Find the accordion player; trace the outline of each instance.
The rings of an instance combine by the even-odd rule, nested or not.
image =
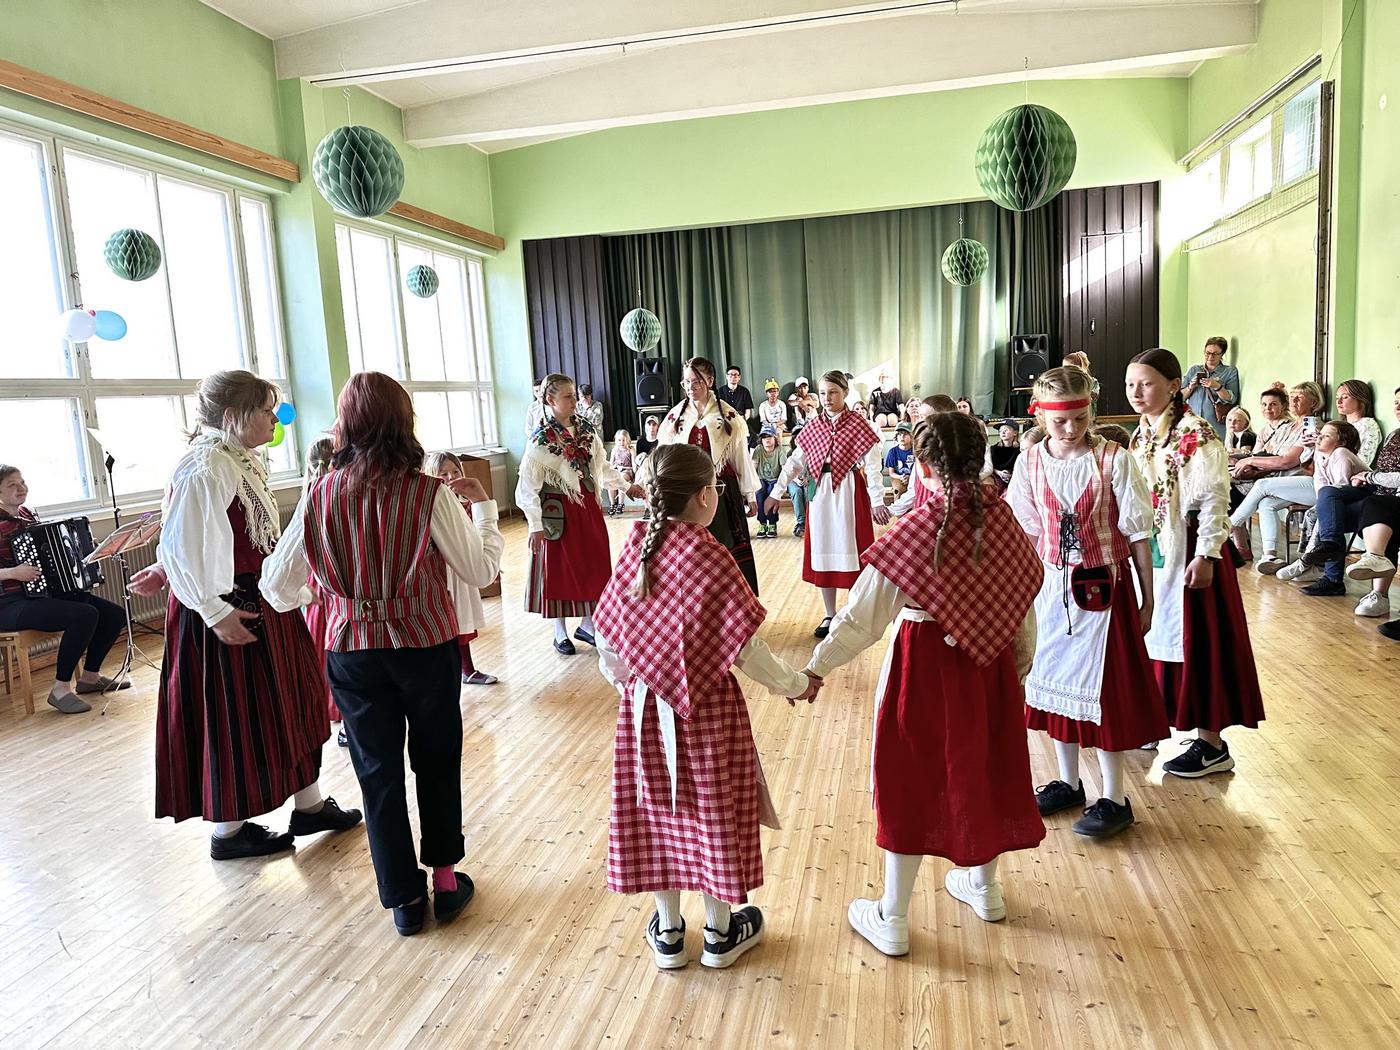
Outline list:
[[[27,563],[41,570],[38,577],[22,585],[26,593],[35,596],[55,596],[90,590],[104,582],[103,574],[98,564],[85,564],[84,559],[94,551],[94,544],[88,519],[83,517],[30,523],[11,537],[10,546],[16,564]]]

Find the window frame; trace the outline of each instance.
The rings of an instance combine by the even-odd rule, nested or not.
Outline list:
[[[100,161],[132,167],[152,174],[159,223],[166,220],[160,208],[159,178],[173,179],[225,195],[228,232],[242,340],[239,366],[272,379],[287,397],[292,377],[281,292],[272,195],[235,180],[198,173],[74,137],[0,119],[0,133],[39,145],[44,157],[46,201],[52,253],[60,269],[63,310],[76,308],[83,300],[65,165],[65,151],[88,155]],[[193,394],[201,377],[157,378],[99,378],[93,376],[88,343],[67,344],[68,377],[4,378],[4,400],[57,399],[76,401],[82,430],[79,469],[83,472],[90,495],[84,500],[34,505],[48,516],[101,512],[110,508],[114,497],[103,464],[105,452],[87,430],[100,426],[95,405],[100,398],[148,395],[177,398],[187,428],[192,425],[184,399]],[[274,292],[272,297],[274,348],[260,347],[254,315],[243,224],[244,200],[253,201],[265,209],[269,269]],[[119,505],[146,505],[159,501],[161,489],[117,493]],[[286,431],[293,467],[271,475],[276,482],[299,476],[299,453],[294,430]],[[177,371],[181,370],[178,337],[172,332]]]

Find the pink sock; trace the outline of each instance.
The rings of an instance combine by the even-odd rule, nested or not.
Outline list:
[[[456,874],[453,866],[433,867],[433,884],[435,892],[447,892],[454,891],[457,887]]]

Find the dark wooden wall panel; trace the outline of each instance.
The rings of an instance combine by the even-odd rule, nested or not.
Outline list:
[[[608,342],[606,290],[601,236],[523,241],[524,269],[530,320],[531,360],[536,379],[554,371],[570,375],[580,384],[592,384],[595,398],[607,405],[611,395],[608,362]],[[616,423],[605,416],[605,432]]]

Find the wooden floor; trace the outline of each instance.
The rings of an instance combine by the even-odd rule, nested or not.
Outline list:
[[[487,602],[490,627],[475,648],[479,664],[504,679],[497,688],[465,690],[464,821],[477,901],[456,924],[403,940],[378,905],[363,830],[312,841],[272,862],[210,862],[207,825],[152,820],[155,673],[146,669],[104,716],[21,715],[12,703],[0,720],[0,1047],[176,1047],[715,1047],[1397,1047],[1400,1030],[1400,649],[1349,613],[1354,600],[1301,598],[1287,585],[1241,573],[1269,717],[1261,731],[1230,733],[1237,772],[1197,782],[1161,778],[1145,752],[1135,757],[1131,792],[1139,826],[1105,845],[1072,835],[1069,814],[1054,818],[1042,848],[1003,860],[1008,920],[985,925],[942,890],[943,861],[926,861],[910,917],[912,954],[885,959],[848,930],[846,903],[881,883],[868,791],[871,691],[881,652],[873,651],[834,678],[816,706],[794,710],[752,688],[753,728],[786,829],[765,833],[767,941],[729,971],[657,972],[640,939],[652,902],[608,894],[602,885],[615,702],[589,655],[556,657],[545,624],[520,611],[524,528],[508,525],[507,598]],[[807,657],[820,602],[797,578],[801,544],[790,537],[757,544],[771,643],[795,662]],[[347,754],[328,745],[323,785],[347,806],[360,800]],[[1053,778],[1049,746],[1032,739],[1036,782]],[[698,956],[701,909],[687,898],[692,957]],[[608,521],[615,541],[630,522]]]

